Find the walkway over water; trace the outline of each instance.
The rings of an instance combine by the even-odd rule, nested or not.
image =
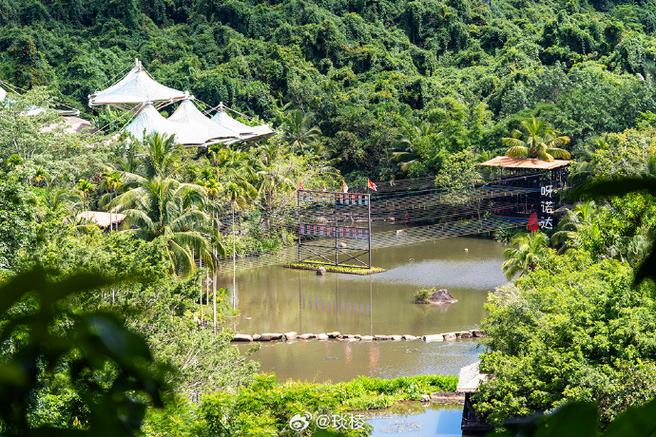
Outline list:
[[[294,236],[298,243],[298,247],[269,255],[239,258],[234,266],[232,260],[226,260],[221,268],[241,270],[270,265],[279,265],[301,260],[310,260],[332,264],[341,263],[368,266],[368,257],[371,250],[474,235],[485,234],[505,229],[524,227],[535,204],[535,197],[540,195],[540,174],[528,174],[520,177],[500,178],[455,192],[448,192],[435,186],[432,179],[416,179],[380,187],[378,192],[362,193],[345,193],[299,190],[297,205],[283,209],[270,221],[279,223],[268,228]],[[230,223],[229,217],[223,223]]]

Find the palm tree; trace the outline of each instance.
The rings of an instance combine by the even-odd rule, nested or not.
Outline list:
[[[258,184],[258,192],[260,196],[259,202],[264,213],[264,224],[266,229],[271,228],[271,221],[276,203],[281,194],[289,193],[295,189],[295,183],[292,178],[294,168],[288,161],[279,159],[279,148],[273,144],[260,148],[258,155],[258,165],[259,169],[257,173],[259,179]]]
[[[299,109],[290,111],[285,115],[283,123],[283,138],[294,150],[302,152],[317,151],[314,146],[322,133],[319,127],[313,124],[313,117],[309,114],[305,114]]]
[[[144,160],[146,177],[152,177],[156,176],[165,178],[173,176],[180,159],[180,146],[176,143],[173,135],[169,136],[154,134],[147,137],[144,142],[144,148],[145,156]]]
[[[79,210],[80,206],[80,196],[74,192],[60,187],[56,187],[52,185],[48,185],[45,190],[42,207],[38,209],[38,218],[41,223],[50,221],[56,218],[68,217],[72,216],[71,212]],[[46,228],[40,228],[39,233],[39,237],[46,236],[50,230]]]
[[[568,211],[558,225],[558,231],[554,233],[551,239],[554,243],[562,244],[562,250],[577,247],[581,247],[586,237],[585,232],[589,230],[592,225],[594,216],[597,212],[597,207],[594,201],[587,201],[578,204],[572,209]]]
[[[250,178],[255,175],[255,171],[252,153],[244,151],[231,149],[222,145],[217,144],[208,147],[207,154],[210,161],[214,166],[218,167],[223,175],[230,173],[233,174],[238,174],[242,177],[246,178]]]
[[[511,132],[511,136],[502,138],[502,143],[509,147],[505,154],[510,157],[517,158],[538,158],[545,161],[552,161],[556,158],[561,159],[570,159],[570,152],[560,147],[569,144],[571,139],[567,136],[560,136],[555,129],[534,116],[529,119],[521,122],[522,130],[515,129]]]
[[[95,186],[92,182],[87,179],[80,179],[76,185],[76,189],[83,203],[85,209],[89,209],[89,195],[94,189],[95,191]]]
[[[102,205],[105,204],[117,195],[119,190],[124,186],[124,182],[119,172],[111,169],[106,169],[103,173],[103,178],[101,182],[101,188],[105,193],[99,200],[98,204]],[[112,230],[114,226],[112,218],[112,211],[110,211],[110,230]]]
[[[421,162],[423,156],[430,153],[434,149],[433,145],[443,134],[437,131],[430,123],[424,122],[407,130],[396,139],[396,144],[395,149],[391,155],[392,159],[399,164],[399,168],[403,173],[407,173],[415,166]]]
[[[195,269],[195,255],[211,263],[212,259],[208,237],[211,227],[211,217],[201,209],[205,202],[206,190],[202,187],[194,184],[182,183],[170,178],[154,177],[148,178],[132,175],[128,182],[135,187],[112,200],[109,205],[115,211],[120,211],[127,215],[125,223],[130,227],[123,232],[129,232],[147,240],[163,239],[165,243],[171,264],[179,275],[186,276]]]
[[[509,280],[519,273],[521,275],[527,272],[533,271],[537,266],[541,259],[545,257],[548,251],[548,244],[549,240],[545,233],[538,232],[534,232],[527,234],[523,233],[515,236],[511,241],[511,246],[504,251],[504,255],[505,261],[502,266],[503,272]]]

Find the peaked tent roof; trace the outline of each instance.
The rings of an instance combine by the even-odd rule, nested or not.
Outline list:
[[[185,93],[181,91],[165,86],[154,80],[144,68],[137,58],[135,65],[125,77],[115,84],[108,88],[102,91],[98,91],[89,96],[89,106],[110,105],[122,107],[131,107],[149,102],[153,103],[170,102],[174,102],[185,98]]]
[[[240,122],[228,115],[222,102],[220,104],[217,111],[211,119],[213,121],[222,127],[238,133],[239,139],[228,141],[227,144],[231,144],[241,141],[253,141],[268,138],[276,133],[266,124],[252,127]]]
[[[145,135],[157,134],[172,135],[176,135],[176,126],[172,124],[159,113],[151,103],[147,103],[138,113],[134,118],[124,129],[136,138],[141,139]]]
[[[188,97],[182,101],[178,107],[168,119],[168,121],[178,123],[184,125],[186,129],[192,126],[196,134],[204,139],[203,143],[213,140],[230,139],[239,139],[239,133],[224,127],[212,121],[201,112],[192,101],[192,97]]]
[[[188,145],[192,146],[203,145],[218,137],[211,136],[222,132],[214,126],[208,126],[214,128],[214,131],[210,134],[207,126],[203,126],[193,114],[193,110],[197,111],[202,117],[202,113],[196,109],[192,102],[189,101],[173,120],[164,118],[151,103],[146,104],[138,113],[134,119],[123,129],[138,139],[142,139],[144,135],[158,134],[163,135],[174,135],[176,142],[183,145]],[[206,123],[211,122],[206,119]],[[190,104],[193,109],[189,108]]]

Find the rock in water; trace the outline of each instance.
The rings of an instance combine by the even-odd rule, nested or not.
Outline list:
[[[284,333],[284,339],[288,341],[294,340],[296,339],[298,335],[297,333],[292,331],[293,332],[290,332]]]
[[[317,267],[316,274],[318,276],[324,276],[326,272],[326,271],[325,267],[319,267],[318,269]]]
[[[447,289],[440,289],[431,294],[428,299],[428,302],[432,304],[450,304],[458,301],[451,295]]]
[[[282,340],[284,334],[280,333],[261,333],[259,341],[275,341]]]

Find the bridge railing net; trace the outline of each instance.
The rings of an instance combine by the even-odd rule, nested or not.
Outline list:
[[[394,186],[384,186],[377,192],[371,192],[371,215],[372,225],[371,250],[389,247],[420,243],[427,241],[486,233],[525,226],[530,211],[528,197],[539,191],[539,174],[509,178],[497,179],[454,193],[434,186],[432,179],[400,181]],[[317,247],[301,247],[300,255],[297,247],[291,247],[271,255],[248,256],[238,259],[236,269],[241,270],[276,264],[285,264],[301,258],[310,258],[317,248],[330,249],[334,247],[333,232],[340,232],[339,241],[345,254],[350,251],[365,250],[368,243],[364,231],[367,227],[368,206],[362,198],[355,197],[348,206],[340,204],[337,208],[329,202],[302,202],[299,206],[291,205],[277,210],[267,232],[286,233],[289,241],[298,239],[299,233],[304,233],[305,245]],[[241,223],[253,218],[243,213],[236,219]],[[228,225],[232,217],[227,216],[221,219]],[[223,264],[232,268],[231,260],[226,260]],[[299,215],[303,218],[299,224]]]

